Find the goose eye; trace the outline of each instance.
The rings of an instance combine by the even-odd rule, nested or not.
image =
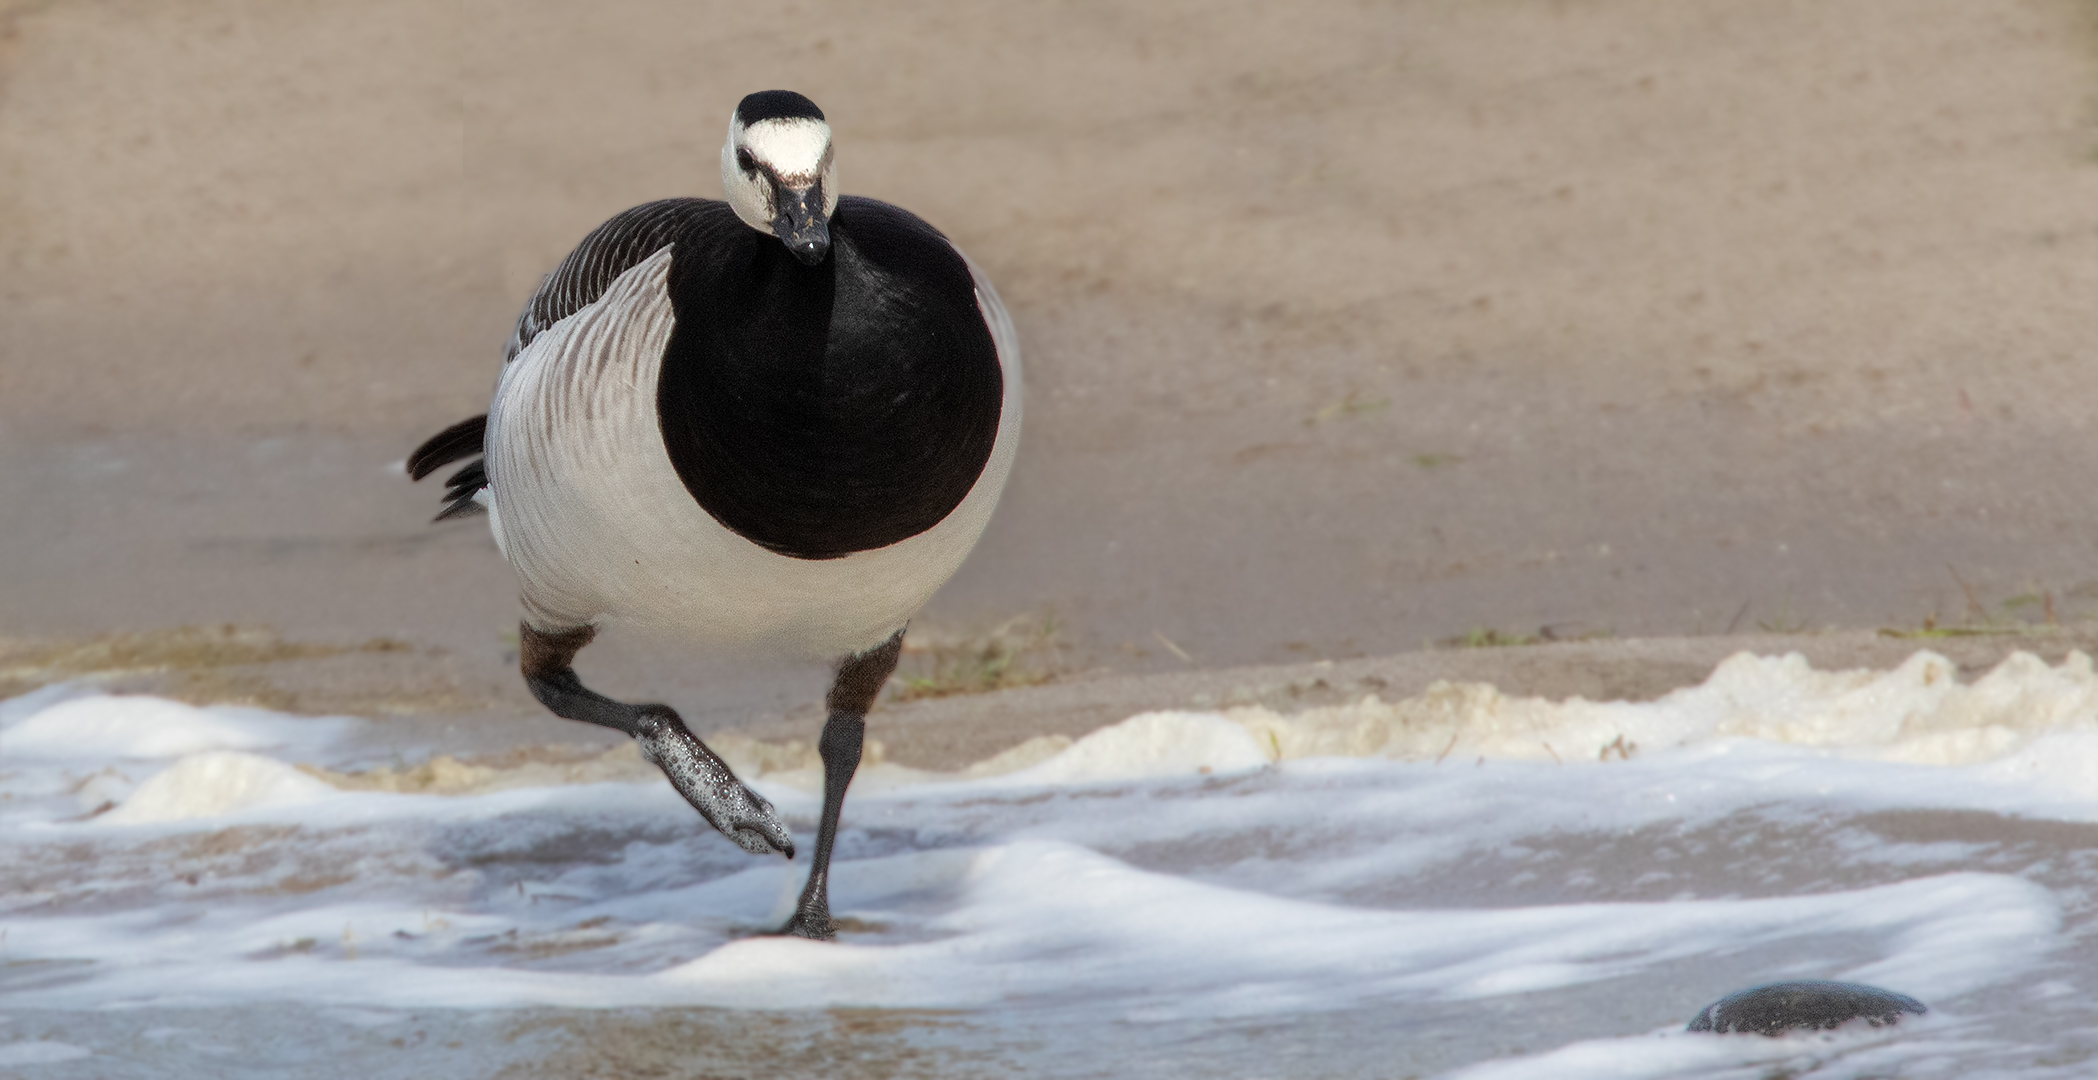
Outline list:
[[[746,172],[752,172],[756,171],[756,165],[750,153],[744,149],[738,149],[736,157],[739,168]]]

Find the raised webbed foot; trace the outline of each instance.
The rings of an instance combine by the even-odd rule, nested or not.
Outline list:
[[[757,854],[782,853],[791,860],[796,852],[792,836],[770,803],[738,780],[726,764],[687,729],[679,716],[665,705],[643,705],[634,732],[643,756],[660,768],[683,797],[716,829],[747,851]]]

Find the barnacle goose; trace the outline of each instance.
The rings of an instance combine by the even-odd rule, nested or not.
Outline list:
[[[626,731],[707,821],[749,852],[795,854],[793,838],[767,801],[744,786],[667,705],[617,703],[583,686],[570,664],[604,621],[622,620],[700,645],[758,647],[836,662],[820,746],[826,792],[810,876],[784,934],[831,938],[826,876],[844,794],[860,760],[865,716],[897,662],[907,622],[957,568],[985,528],[1010,471],[1021,426],[1021,377],[1014,329],[989,281],[941,234],[904,209],[838,192],[830,129],[817,105],[796,92],[769,91],[746,96],[734,111],[720,161],[727,202],[682,197],[635,206],[600,225],[547,277],[520,314],[489,411],[426,441],[408,461],[415,480],[449,463],[481,455],[450,478],[442,519],[486,510],[498,547],[517,573],[522,595],[520,666],[532,693],[556,715]]]

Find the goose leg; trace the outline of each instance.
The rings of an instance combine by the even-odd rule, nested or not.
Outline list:
[[[520,624],[520,667],[532,694],[556,716],[613,728],[636,738],[643,755],[662,770],[676,789],[712,826],[749,852],[760,854],[779,852],[792,859],[795,848],[790,834],[769,803],[742,784],[723,761],[693,735],[675,712],[662,704],[629,704],[608,699],[584,686],[571,667],[574,655],[594,638],[595,628],[588,626],[548,633]]]
[[[864,718],[897,663],[904,633],[901,629],[883,644],[842,662],[826,699],[829,715],[817,746],[825,769],[824,803],[810,874],[794,914],[778,933],[818,940],[831,940],[836,935],[828,904],[827,875],[846,790],[860,762],[865,728]]]

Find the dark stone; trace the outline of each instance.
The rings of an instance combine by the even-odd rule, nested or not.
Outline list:
[[[1908,996],[1861,984],[1817,980],[1776,983],[1734,993],[1705,1008],[1688,1024],[1688,1032],[1755,1033],[1773,1037],[1792,1030],[1834,1029],[1852,1020],[1864,1019],[1873,1027],[1896,1025],[1903,1013],[1924,1014],[1927,1006]]]

